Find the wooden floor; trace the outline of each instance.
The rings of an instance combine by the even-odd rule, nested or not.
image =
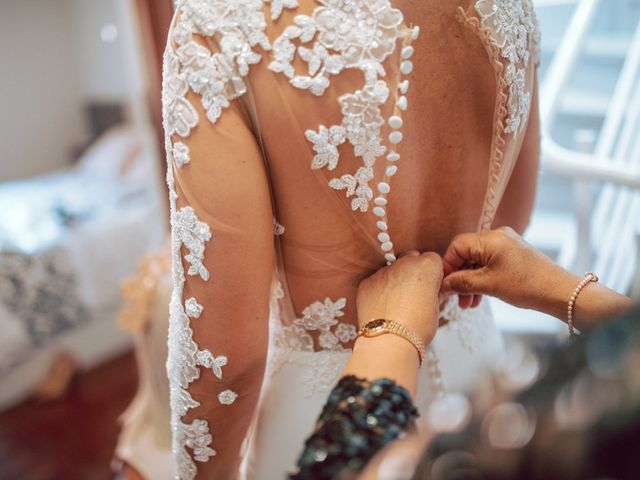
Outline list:
[[[96,369],[77,377],[64,397],[51,403],[41,404],[30,401],[0,414],[0,480],[102,480],[114,478],[110,466],[119,428],[116,421],[133,397],[137,384],[135,360],[132,353],[128,353]]]

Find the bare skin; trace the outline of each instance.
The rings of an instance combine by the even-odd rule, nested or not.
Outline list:
[[[388,199],[389,230],[397,253],[413,250],[443,253],[453,237],[459,233],[476,231],[487,187],[496,94],[495,74],[483,43],[474,32],[457,19],[455,9],[473,4],[466,0],[392,1],[403,12],[406,24],[420,25],[422,35],[414,42],[413,71],[408,77],[411,87],[407,95],[410,107],[404,112],[403,141],[399,148],[401,157]],[[372,206],[367,213],[354,213],[344,193],[327,188],[328,179],[353,172],[362,160],[354,156],[352,148],[340,148],[340,164],[333,171],[317,170],[310,176],[308,161],[295,161],[297,145],[282,141],[284,133],[301,136],[306,129],[316,129],[319,123],[330,125],[326,112],[335,112],[332,122],[339,123],[338,97],[362,85],[362,74],[350,71],[333,78],[322,99],[323,110],[318,111],[318,97],[289,88],[287,77],[273,74],[264,62],[252,68],[250,78],[253,88],[252,121],[259,126],[261,140],[269,158],[269,176],[278,220],[287,228],[280,242],[294,310],[299,311],[322,296],[348,298],[344,317],[355,319],[357,314],[354,299],[358,282],[384,264],[379,245]],[[528,125],[514,149],[519,152],[513,160],[514,168],[504,194],[510,200],[501,203],[496,214],[496,225],[510,225],[522,232],[528,223],[535,195],[539,136],[537,108],[533,107]],[[299,13],[310,13],[317,3],[303,0],[295,12],[285,11],[278,22],[269,24],[270,37],[277,35]],[[388,79],[396,78],[398,59],[393,55],[384,63]],[[383,159],[376,164],[374,185],[381,179],[385,166]],[[386,125],[381,132],[384,139],[389,134]],[[534,90],[532,105],[537,104],[537,94]]]

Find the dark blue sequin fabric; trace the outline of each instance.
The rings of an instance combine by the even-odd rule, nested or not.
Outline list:
[[[369,381],[352,376],[347,376],[342,378],[332,392],[317,422],[314,433],[307,439],[304,450],[297,463],[296,472],[289,477],[290,480],[304,480],[343,479],[351,478],[364,467],[373,456],[388,443],[404,434],[412,425],[418,413],[407,390],[388,379]]]

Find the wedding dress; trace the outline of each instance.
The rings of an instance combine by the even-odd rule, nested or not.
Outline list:
[[[174,455],[180,479],[244,477],[267,480],[285,478],[345,362],[356,335],[356,290],[360,280],[409,249],[444,251],[452,237],[460,232],[490,229],[496,222],[509,222],[509,208],[526,217],[531,208],[516,199],[535,181],[537,131],[536,86],[538,31],[531,0],[182,0],[177,7],[164,57],[163,103],[173,245],[173,291],[170,308],[168,375],[170,382]],[[440,328],[422,374],[418,404],[425,408],[434,396],[468,390],[501,362],[501,340],[487,306],[463,311],[453,302],[441,313],[447,324]]]

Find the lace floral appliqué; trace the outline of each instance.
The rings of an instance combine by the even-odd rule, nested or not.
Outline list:
[[[346,298],[341,298],[334,302],[328,298],[321,302],[316,302],[305,308],[300,318],[295,319],[291,325],[283,325],[280,320],[278,302],[285,296],[280,282],[274,282],[272,289],[272,325],[273,336],[268,369],[270,375],[276,374],[284,362],[290,361],[305,366],[301,380],[307,395],[312,395],[314,391],[326,392],[332,388],[343,367],[343,357],[334,354],[351,352],[346,345],[355,339],[358,334],[354,325],[340,322],[340,318],[344,315],[343,309],[346,305]],[[313,353],[313,355],[295,355],[295,352]],[[316,335],[317,341],[315,341],[312,333]]]
[[[507,63],[504,75],[509,88],[508,113],[505,129],[505,133],[518,133],[524,126],[528,117],[531,103],[531,93],[526,91],[526,84],[525,77],[530,56],[530,42],[537,53],[538,32],[536,15],[531,0],[478,0],[475,6],[484,27],[490,29],[492,33],[492,38]]]
[[[188,271],[188,275],[198,275],[205,281],[209,279],[209,272],[203,263],[205,246],[204,245],[211,237],[211,230],[207,224],[198,220],[194,210],[190,207],[184,207],[174,214],[173,234],[179,242],[187,248],[188,252],[184,259],[191,265]]]
[[[363,159],[363,165],[355,173],[330,180],[331,188],[345,191],[347,197],[355,197],[352,201],[352,209],[367,212],[373,193],[368,183],[373,179],[373,167],[377,158],[387,151],[380,141],[380,129],[384,122],[380,108],[389,98],[388,84],[377,79],[386,74],[382,63],[394,50],[398,39],[409,32],[402,29],[403,16],[400,10],[392,8],[388,0],[318,0],[319,5],[311,15],[297,15],[293,25],[286,28],[281,36],[273,42],[274,58],[269,67],[272,71],[283,73],[296,88],[307,90],[318,96],[322,95],[330,85],[330,78],[346,69],[359,69],[365,74],[365,86],[360,90],[340,97],[339,102],[343,117],[342,124],[328,127],[320,125],[318,131],[308,130],[305,137],[313,144],[315,155],[310,166],[314,169],[335,169],[339,161],[338,147],[347,141],[353,146],[355,155]],[[307,75],[297,74],[293,65],[296,54],[307,66]]]

